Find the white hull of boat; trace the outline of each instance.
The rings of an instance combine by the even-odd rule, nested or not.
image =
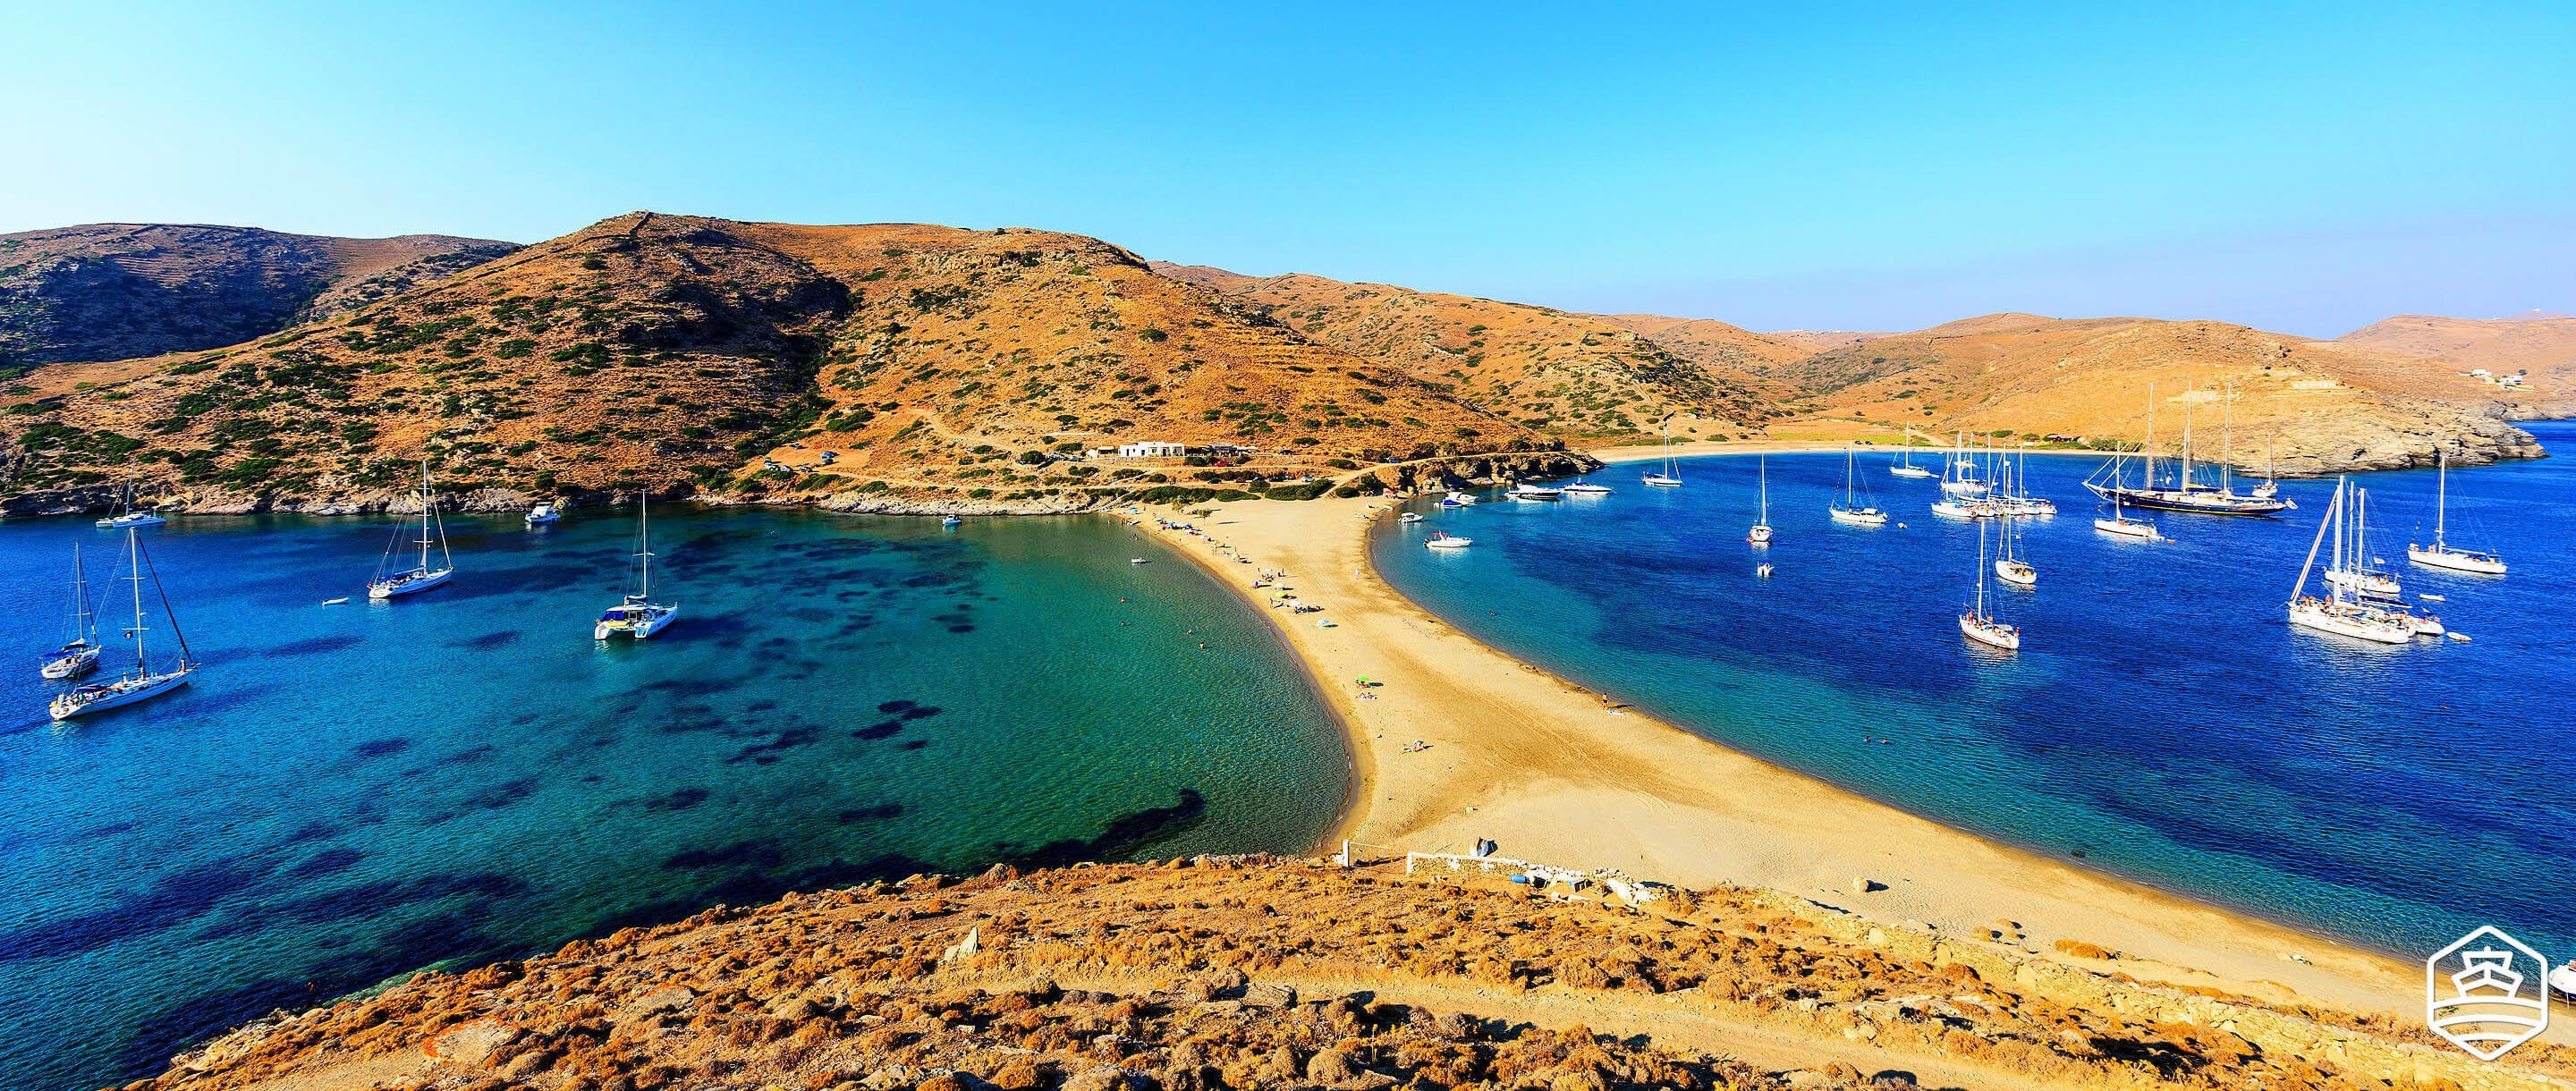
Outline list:
[[[1460,537],[1438,537],[1425,541],[1426,548],[1447,550],[1468,548],[1472,543],[1471,539]]]
[[[1883,526],[1888,520],[1884,512],[1872,508],[1852,509],[1835,507],[1828,510],[1833,521],[1850,525],[1867,526]]]
[[[100,519],[95,524],[101,528],[120,529],[152,527],[166,524],[166,518],[151,514],[137,513]]]
[[[1515,500],[1542,501],[1559,499],[1565,494],[1563,489],[1539,486],[1514,486],[1508,493]]]
[[[1748,531],[1747,540],[1753,543],[1762,544],[1770,542],[1773,536],[1773,530],[1770,526],[1757,524]]]
[[[1983,496],[1988,488],[1982,483],[1971,481],[1944,481],[1940,487],[1946,493],[1959,496]]]
[[[1579,481],[1564,487],[1562,491],[1568,495],[1591,496],[1610,495],[1613,490],[1609,487]]]
[[[77,648],[67,648],[58,652],[44,663],[40,671],[42,678],[53,680],[66,680],[84,675],[95,669],[102,652],[96,645]]]
[[[2414,635],[2409,627],[2392,621],[2384,613],[2347,607],[2339,608],[2328,602],[2310,599],[2292,603],[2288,610],[2288,620],[2293,625],[2321,632],[2385,644],[2406,644]]]
[[[1972,640],[2004,650],[2018,650],[2022,643],[2017,628],[1989,621],[1981,621],[1972,614],[1962,614],[1958,620],[1961,633]]]
[[[2323,578],[2331,585],[2340,586],[2360,594],[2395,599],[2402,597],[2401,585],[2393,578],[2382,574],[2341,571],[2328,571]]]
[[[1984,504],[1963,504],[1951,499],[1945,499],[1931,504],[1931,509],[1935,514],[1948,518],[1962,520],[1973,520],[1993,514]]]
[[[1398,517],[1398,522],[1408,524],[1423,522],[1423,517],[1419,513],[1411,512],[1405,512]]]
[[[525,515],[525,523],[530,527],[558,522],[562,516],[558,510],[549,505],[540,505]]]
[[[1670,477],[1660,474],[1648,474],[1641,479],[1644,484],[1651,487],[1676,488],[1682,486],[1682,480],[1676,477]]]
[[[186,685],[190,671],[182,670],[160,675],[149,675],[139,679],[130,678],[99,686],[87,686],[58,696],[48,708],[52,720],[59,721],[139,702]]]
[[[2024,587],[2034,587],[2039,580],[2035,567],[2022,562],[2007,560],[1997,560],[1994,565],[1994,570],[1998,578],[2006,583]]]
[[[411,578],[398,577],[374,582],[369,585],[368,598],[379,601],[428,590],[444,584],[452,577],[454,569],[448,568],[428,572],[424,574],[408,574]]]
[[[2097,518],[2094,522],[2095,529],[2101,532],[2145,541],[2158,542],[2165,540],[2154,524],[2135,520]]]
[[[1919,467],[1903,466],[1890,467],[1889,473],[1902,478],[1923,479],[1935,476],[1930,471]]]
[[[669,625],[676,617],[679,611],[677,606],[655,608],[647,612],[642,620],[628,620],[621,623],[602,621],[595,624],[594,639],[603,641],[615,636],[624,635],[638,640],[647,639]]]
[[[2440,548],[2424,548],[2410,545],[2407,552],[2410,562],[2428,567],[2475,574],[2502,575],[2507,573],[2507,565],[2499,559],[2487,555]]]

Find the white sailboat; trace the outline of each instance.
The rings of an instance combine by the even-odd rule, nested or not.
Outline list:
[[[1956,437],[1954,449],[1948,460],[1940,487],[1943,492],[1953,496],[1972,497],[1985,495],[1988,486],[1977,478],[1975,460],[1968,452],[1963,430]]]
[[[1748,531],[1747,540],[1755,544],[1767,544],[1773,538],[1773,529],[1767,522],[1767,455],[1758,456],[1760,509],[1757,521]]]
[[[1644,484],[1651,487],[1678,488],[1683,484],[1670,452],[1670,422],[1668,417],[1663,424],[1663,454],[1660,472],[1647,473],[1641,478]]]
[[[1854,498],[1854,449],[1847,446],[1846,459],[1846,490],[1842,503],[1829,507],[1829,514],[1833,521],[1852,525],[1869,526],[1883,526],[1887,521],[1887,516],[1883,511],[1873,506],[1857,504]]]
[[[2324,578],[2331,584],[2341,585],[2361,598],[2394,602],[2402,600],[2402,587],[2394,575],[2380,567],[2379,559],[2368,551],[2367,529],[2368,517],[2367,490],[2356,486],[2352,490],[2349,505],[2349,522],[2352,528],[2351,542],[2346,562],[2329,570]]]
[[[44,679],[63,680],[79,677],[94,670],[103,651],[96,639],[96,615],[89,598],[80,553],[80,544],[75,542],[71,605],[71,636],[60,648],[47,654],[39,672]]]
[[[1927,469],[1913,465],[1911,461],[1912,433],[1910,426],[1905,429],[1904,449],[1901,454],[1899,463],[1890,467],[1889,472],[1896,477],[1915,479],[1927,479],[1935,476]]]
[[[2035,587],[2039,577],[2036,568],[2014,550],[2014,544],[2018,536],[2011,516],[2007,515],[2001,519],[1999,555],[1993,566],[1996,576],[2004,582],[2026,588]]]
[[[2329,558],[2328,572],[2344,569],[2348,556],[2344,515],[2350,488],[2348,480],[2339,480],[2335,496],[2323,518],[2287,607],[2287,621],[2295,626],[2382,644],[2402,644],[2410,641],[2415,632],[2409,623],[2387,609],[2365,603],[2349,588],[2331,579],[2324,581],[2324,597],[2307,594],[2308,573],[2315,569],[2318,553],[2330,534],[2336,546]]]
[[[639,640],[649,638],[673,621],[679,611],[678,605],[653,604],[650,594],[650,561],[648,509],[650,499],[639,493],[637,551],[639,587],[638,592],[625,595],[621,603],[604,611],[594,626],[594,640],[604,640],[617,635],[625,635]]]
[[[383,600],[427,590],[443,584],[453,576],[454,568],[443,534],[443,523],[437,515],[435,498],[430,487],[428,464],[425,459],[422,464],[420,531],[418,561],[410,568],[387,574],[386,567],[394,562],[394,545],[400,541],[390,542],[377,574],[367,587],[370,600]],[[433,541],[438,547],[442,559],[439,567],[431,568],[429,554]],[[397,524],[396,534],[409,523]]]
[[[162,591],[134,528],[127,528],[129,565],[133,597],[133,620],[125,635],[132,639],[135,653],[134,669],[111,682],[87,684],[57,695],[49,704],[49,715],[54,722],[146,700],[185,685],[195,667],[166,596]],[[173,668],[157,674],[151,670],[144,643],[145,626],[140,588],[149,573],[181,651]]]
[[[2506,574],[2507,566],[2497,554],[2491,552],[2463,550],[2448,546],[2445,538],[2447,503],[2447,452],[2438,455],[2440,477],[2437,487],[2437,526],[2430,547],[2409,543],[2407,554],[2411,563],[2459,572],[2500,576]]]
[[[135,511],[133,504],[135,490],[133,481],[130,477],[120,491],[119,513],[96,520],[95,526],[112,529],[130,529],[163,525],[168,521],[153,511]]]
[[[1976,585],[1972,607],[1959,616],[1959,629],[1967,638],[2004,650],[2017,650],[2021,645],[2021,636],[2016,626],[2002,623],[1992,617],[1986,606],[1987,575],[1984,528],[1981,523]]]
[[[2118,473],[2115,462],[2114,486],[2107,494],[2113,509],[2111,519],[2096,518],[2093,523],[2097,531],[2150,542],[2166,541],[2153,522],[2126,518],[2122,511],[2120,498],[2126,491],[2118,486]]]

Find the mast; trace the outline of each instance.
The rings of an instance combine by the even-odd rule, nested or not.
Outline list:
[[[2233,388],[2223,384],[2222,469],[2221,490],[2232,496],[2232,470],[2233,464],[2232,441],[2232,414]]]
[[[639,553],[641,573],[642,596],[649,602],[650,597],[649,582],[649,562],[652,554],[649,548],[649,493],[639,492]]]
[[[2192,403],[2186,400],[2186,421],[2181,450],[2181,471],[2177,486],[2186,493],[2190,490],[2193,481],[2192,454]]]
[[[425,457],[422,462],[421,515],[421,535],[418,542],[421,548],[418,569],[424,572],[428,571],[427,558],[428,549],[431,543],[430,538],[431,515],[430,508],[430,486],[429,467]]]
[[[74,544],[75,574],[73,586],[74,602],[75,641],[94,644],[95,623],[94,614],[88,604],[85,580],[85,568],[82,561],[80,543],[76,540]]]
[[[2437,482],[2437,524],[2435,538],[2435,553],[2442,553],[2447,549],[2444,537],[2446,518],[2447,472],[2447,452],[2437,451],[2437,460],[2439,468]],[[2476,544],[2476,536],[2473,532],[2473,544]]]
[[[133,625],[131,633],[135,643],[137,677],[148,677],[145,655],[144,639],[143,610],[140,594],[140,585],[143,579],[136,530],[128,527],[129,564],[131,571],[130,579],[133,598]]]
[[[2149,402],[2147,408],[2146,438],[2142,450],[2144,462],[2144,478],[2142,489],[2152,490],[2155,486],[2155,465],[2154,422],[2155,406],[2154,385],[2152,380],[2149,384]]]
[[[2341,502],[2341,485],[2328,511],[2321,520],[2319,530],[2312,542],[2311,549],[2303,565],[2299,579],[2291,598],[2293,604],[2303,594],[2308,573],[2313,569],[2314,562]],[[2331,592],[2332,581],[2328,581]]]
[[[1767,525],[1767,454],[1758,456],[1758,471],[1760,475],[1760,522]]]
[[[1986,576],[1987,571],[1985,545],[1986,541],[1985,527],[1982,521],[1979,525],[1980,537],[1980,551],[1978,556],[1975,613],[1977,621],[1982,624],[1988,620],[1985,604]]]

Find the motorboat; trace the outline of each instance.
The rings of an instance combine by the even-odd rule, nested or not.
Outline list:
[[[531,527],[559,522],[561,515],[560,510],[553,504],[542,502],[532,507],[524,519],[526,525]]]
[[[1477,503],[1477,497],[1462,491],[1449,491],[1440,503],[1443,508],[1451,508],[1471,506]]]
[[[1435,531],[1424,543],[1427,548],[1447,550],[1468,548],[1472,543],[1470,538],[1449,535],[1444,532]]]
[[[1564,489],[1525,483],[1515,483],[1506,493],[1512,499],[1522,501],[1549,501],[1561,499],[1564,494]]]
[[[1404,524],[1420,523],[1424,518],[1420,513],[1407,511],[1400,514],[1397,521]]]
[[[1597,496],[1608,495],[1613,492],[1612,488],[1592,483],[1581,479],[1563,487],[1562,491],[1567,495],[1582,496]]]

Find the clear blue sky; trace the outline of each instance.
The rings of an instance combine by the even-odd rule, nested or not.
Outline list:
[[[2576,3],[2442,4],[2123,5],[1743,7],[1617,17],[1573,5],[1444,5],[1427,12],[1264,5],[1071,5],[974,11],[967,5],[728,7],[6,4],[0,19],[0,232],[100,220],[218,222],[351,236],[436,232],[536,241],[636,207],[746,219],[1038,226],[1101,236],[1148,256],[1263,273],[1299,271],[1595,310],[1647,309],[1768,327],[1909,328],[1985,311],[2213,317],[2326,336],[2402,310],[2485,317],[2534,307],[2576,312]]]

